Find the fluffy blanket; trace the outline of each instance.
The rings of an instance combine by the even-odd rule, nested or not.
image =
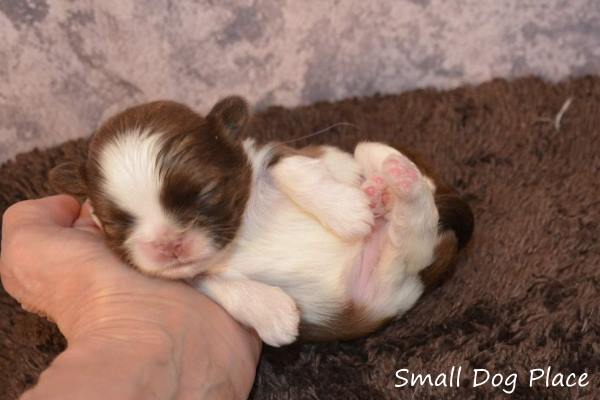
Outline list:
[[[586,77],[553,85],[534,78],[512,81],[496,80],[477,87],[465,87],[450,91],[420,90],[393,96],[377,96],[289,109],[274,106],[255,116],[252,133],[262,139],[293,139],[340,122],[347,122],[309,140],[314,143],[332,143],[349,149],[359,140],[380,140],[412,147],[426,157],[441,174],[468,199],[476,215],[475,237],[468,251],[460,259],[455,275],[440,288],[425,296],[410,312],[379,332],[367,338],[345,343],[299,344],[281,349],[265,349],[253,392],[253,399],[310,399],[485,398],[506,397],[502,390],[510,386],[493,387],[490,382],[474,388],[474,369],[487,369],[491,374],[516,375],[513,398],[594,398],[600,391],[600,247],[598,241],[600,214],[600,78]],[[54,325],[24,311],[0,287],[0,399],[13,399],[34,382],[39,374],[66,344]],[[16,201],[50,194],[46,173],[56,162],[85,156],[86,141],[81,139],[52,149],[22,154],[0,168],[0,212]],[[398,388],[397,370],[406,368],[414,372],[450,374],[451,368],[463,367],[458,388],[421,386]],[[555,372],[589,374],[587,387],[547,388],[543,379],[529,386],[530,369],[549,367]]]

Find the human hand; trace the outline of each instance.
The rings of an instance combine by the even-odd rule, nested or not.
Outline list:
[[[94,385],[98,386],[100,398],[125,398],[124,394],[151,385],[153,393],[161,393],[160,398],[234,397],[245,398],[251,388],[260,350],[260,342],[257,337],[233,320],[226,312],[203,295],[183,283],[149,278],[128,267],[105,246],[101,234],[91,219],[88,207],[82,207],[70,196],[54,196],[42,199],[20,202],[9,208],[3,217],[0,274],[5,289],[27,309],[40,313],[55,321],[69,342],[69,347],[42,376],[38,385],[29,395],[35,398],[36,389],[43,398],[51,398],[50,393],[60,396],[62,378],[73,396],[73,387],[81,387],[80,395],[90,399]],[[78,375],[85,384],[77,386],[73,381]],[[108,387],[114,388],[114,397],[107,393]],[[71,376],[64,375],[71,367]]]

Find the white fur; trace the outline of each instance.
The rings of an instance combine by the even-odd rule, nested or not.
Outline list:
[[[335,180],[342,183],[356,187],[361,183],[362,168],[352,155],[335,147],[329,146],[323,146],[324,154],[320,159]]]
[[[225,308],[239,321],[254,328],[266,343],[277,346],[292,342],[298,334],[299,308],[304,321],[314,324],[324,323],[355,299],[351,290],[354,271],[362,256],[366,236],[370,233],[373,221],[368,198],[360,189],[361,175],[379,172],[384,159],[391,154],[400,154],[391,147],[376,143],[363,143],[357,147],[355,157],[328,146],[319,160],[296,155],[285,158],[271,168],[267,168],[273,150],[270,146],[258,147],[249,139],[242,144],[251,162],[253,177],[250,196],[237,238],[210,262],[211,275],[197,281],[196,286]],[[388,225],[379,260],[366,287],[368,302],[362,304],[375,319],[388,318],[406,311],[416,302],[423,289],[417,273],[431,262],[433,248],[436,242],[437,214],[433,200],[433,188],[423,184],[419,202],[396,202],[388,217]],[[128,132],[116,137],[104,147],[100,157],[105,183],[102,188],[109,198],[139,221],[129,241],[152,240],[156,232],[166,227],[172,229],[177,226],[160,206],[160,192],[162,181],[159,171],[161,135],[143,132]],[[171,268],[155,265],[131,245],[134,262],[146,272],[174,278],[189,278],[208,267],[202,262]]]
[[[392,147],[382,143],[372,142],[361,142],[356,147],[354,153],[354,157],[363,170],[364,176],[369,176],[381,170],[382,164],[386,157],[392,154],[401,154],[399,151]],[[424,179],[431,191],[435,192],[436,188],[434,182],[430,177],[424,176]]]
[[[324,226],[328,227],[344,240],[361,239],[370,232],[374,223],[374,216],[369,207],[369,199],[357,184],[353,185],[338,181],[328,168],[326,163],[321,159],[316,159],[303,156],[291,156],[284,159],[273,167],[272,174],[279,190],[286,194],[297,206],[317,218]],[[346,163],[340,165],[340,176]],[[326,159],[328,152],[322,157]]]
[[[162,180],[158,172],[159,154],[161,146],[161,134],[153,134],[143,132],[124,132],[113,137],[110,142],[103,147],[99,159],[105,184],[102,189],[118,207],[131,214],[139,217],[148,225],[154,225],[162,223],[166,218],[159,202],[159,197]]]
[[[389,241],[401,256],[410,272],[417,273],[424,267],[428,266],[433,260],[433,252],[437,238],[437,225],[439,216],[433,195],[435,186],[429,177],[423,176],[422,182],[418,183],[416,188],[418,195],[415,201],[409,205],[405,204],[401,201],[396,201],[388,218],[392,223],[389,227]],[[386,160],[391,156],[397,156],[406,159],[399,151],[382,143],[370,142],[363,142],[358,144],[355,150],[355,158],[363,167],[366,175],[380,173]]]
[[[212,241],[203,232],[195,231],[185,232],[185,227],[179,227],[174,219],[166,213],[160,203],[160,194],[163,178],[160,173],[160,159],[159,154],[162,144],[162,137],[160,133],[144,131],[124,132],[112,138],[102,149],[99,159],[103,178],[102,189],[109,199],[133,217],[135,222],[133,231],[125,244],[135,265],[146,272],[171,278],[187,277],[190,271],[196,271],[194,267],[186,265],[166,270],[163,264],[157,262],[145,252],[140,249],[139,243],[162,240],[166,237],[184,234],[194,249],[188,261],[192,261],[207,257],[214,252]]]
[[[249,295],[248,286],[240,284],[240,280],[248,280],[283,289],[296,303],[301,310],[303,320],[315,324],[324,323],[352,300],[350,291],[352,271],[360,256],[364,244],[363,240],[347,240],[348,233],[363,222],[360,213],[348,212],[352,200],[351,189],[360,192],[356,172],[334,171],[341,180],[357,182],[355,187],[334,179],[328,168],[338,167],[361,172],[361,166],[353,159],[328,151],[323,157],[334,156],[335,160],[313,160],[297,156],[286,158],[273,167],[271,174],[266,168],[270,148],[264,148],[258,152],[249,141],[244,145],[252,161],[254,181],[248,206],[237,238],[230,247],[227,255],[215,268],[222,271],[220,278],[235,281],[239,291],[224,283],[204,282],[198,287],[233,314],[263,333],[265,326],[272,326],[282,312],[279,304],[287,304],[280,298],[259,309],[266,313],[259,316],[247,311]],[[392,219],[379,264],[375,269],[372,286],[373,295],[367,307],[375,318],[388,318],[402,313],[412,307],[424,289],[416,273],[430,264],[436,237],[429,234],[437,230],[437,212],[432,201],[434,193],[425,191],[423,196],[429,199],[417,206],[402,204],[397,207],[414,207],[415,216],[402,232],[398,232]],[[388,156],[390,147],[374,143],[361,145],[364,166],[382,164],[379,158]],[[295,336],[295,328],[282,329],[287,324],[283,323],[276,328],[278,334],[274,337],[272,332],[261,338],[270,344],[279,345],[291,342]],[[403,234],[404,245],[398,246],[388,236],[393,233]],[[252,295],[263,301],[273,297],[256,294],[262,286],[253,286]],[[337,223],[338,229],[326,229]],[[345,218],[342,225],[336,218]],[[359,207],[369,207],[360,201]],[[217,286],[224,285],[223,293]],[[273,290],[262,287],[269,292]]]
[[[294,341],[298,334],[300,315],[294,300],[279,287],[271,286],[248,279],[231,277],[226,274],[225,276],[211,276],[200,280],[197,287],[231,313],[236,320],[255,329],[263,341],[273,346],[280,346]]]

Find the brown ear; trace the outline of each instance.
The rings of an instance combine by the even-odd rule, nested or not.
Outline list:
[[[49,173],[49,182],[51,187],[58,193],[68,194],[73,196],[82,198],[87,196],[86,186],[83,177],[83,169],[81,165],[75,162],[65,162],[54,167]]]
[[[247,102],[242,97],[236,96],[229,96],[219,101],[211,110],[208,115],[209,118],[214,118],[220,122],[225,129],[227,134],[230,138],[235,139],[243,133],[249,119],[249,108]]]

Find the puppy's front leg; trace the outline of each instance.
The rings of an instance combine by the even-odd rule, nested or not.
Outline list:
[[[195,284],[196,288],[204,293],[221,306],[235,319],[245,325],[255,329],[260,337],[266,344],[276,347],[294,342],[298,335],[300,316],[299,311],[293,299],[280,288],[243,278],[230,278],[213,276],[204,278]]]
[[[272,167],[272,174],[279,189],[284,193],[301,208],[313,216],[343,239],[355,239],[364,237],[371,232],[375,217],[369,207],[369,200],[365,193],[357,187],[337,181],[332,175],[322,160],[295,155],[283,159]]]

